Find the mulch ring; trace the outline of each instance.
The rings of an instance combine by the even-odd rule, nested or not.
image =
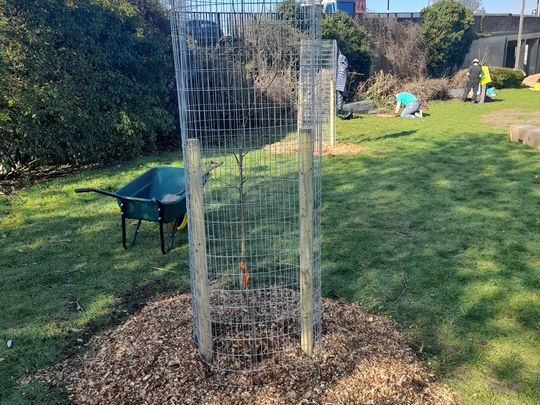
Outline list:
[[[536,125],[540,125],[540,111],[532,111],[522,110],[515,108],[505,109],[483,115],[481,120],[484,122],[499,127],[508,127],[513,124],[519,124],[517,123]]]
[[[321,153],[324,155],[334,156],[355,154],[364,152],[369,149],[355,144],[337,141],[335,146],[331,146],[331,144],[323,141]],[[282,141],[271,144],[264,147],[264,150],[277,154],[295,154],[298,150],[298,144],[296,140],[289,141]]]
[[[354,303],[325,300],[323,341],[316,354],[311,357],[300,355],[290,357],[275,375],[275,383],[259,387],[230,387],[214,384],[209,380],[199,359],[192,339],[191,300],[189,294],[181,294],[149,304],[124,324],[91,342],[89,350],[78,358],[70,359],[40,374],[38,378],[66,389],[72,401],[82,404],[278,404],[456,404],[457,400],[450,390],[430,373],[407,345],[393,321],[380,316],[371,315]]]

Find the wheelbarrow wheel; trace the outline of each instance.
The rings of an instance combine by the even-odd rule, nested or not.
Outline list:
[[[188,217],[186,212],[183,217],[181,222],[180,223],[177,228],[179,230],[184,230],[182,229],[186,228],[188,221]]]
[[[177,232],[178,231],[180,231],[186,228],[188,219],[187,217],[187,213],[185,213],[181,219],[181,220],[175,219],[177,220],[172,221],[167,224],[167,232],[170,234],[173,230],[176,225]]]

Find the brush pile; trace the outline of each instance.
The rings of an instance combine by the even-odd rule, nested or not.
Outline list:
[[[234,387],[214,384],[209,371],[201,363],[192,340],[191,300],[189,295],[181,294],[149,304],[137,315],[116,329],[93,341],[89,350],[79,358],[70,359],[40,376],[47,382],[64,387],[68,392],[71,400],[80,404],[117,404],[134,403],[157,404],[338,404],[453,404],[457,402],[453,394],[426,369],[405,342],[393,321],[367,313],[356,304],[329,300],[324,301],[324,323],[323,338],[312,358],[299,352],[281,359],[280,371],[267,376],[271,384],[257,387]],[[269,367],[269,373],[276,369]]]
[[[423,101],[444,100],[449,98],[448,91],[450,87],[448,79],[445,78],[433,79],[425,77],[419,77],[415,79],[401,80],[392,74],[379,71],[358,87],[358,94],[361,99],[370,99],[381,106],[388,105],[395,103],[394,95],[398,92],[404,91],[412,93],[418,98]]]
[[[455,89],[462,88],[466,86],[468,81],[468,69],[461,69],[454,73],[450,80],[450,88]]]

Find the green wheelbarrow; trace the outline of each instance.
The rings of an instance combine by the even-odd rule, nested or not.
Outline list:
[[[185,173],[183,168],[168,167],[164,166],[153,168],[145,172],[114,192],[95,188],[79,188],[74,191],[77,193],[94,192],[116,198],[120,208],[122,244],[124,248],[128,249],[126,237],[126,219],[138,220],[131,238],[130,247],[135,246],[136,239],[139,232],[142,221],[156,222],[159,224],[160,242],[161,251],[164,255],[169,252],[173,246],[177,230],[185,228],[187,221],[185,180]],[[211,170],[220,166],[223,162],[213,161],[202,177],[203,185],[207,182]],[[164,225],[168,224],[168,239],[166,244]]]

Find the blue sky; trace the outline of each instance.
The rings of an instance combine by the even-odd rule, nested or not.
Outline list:
[[[488,13],[519,13],[521,8],[521,0],[483,0],[483,5]],[[390,0],[390,9],[392,12],[411,11],[417,11],[428,5],[428,0]],[[368,10],[369,9],[378,12],[386,11],[387,4],[387,0],[366,0]],[[530,14],[532,10],[536,8],[536,0],[527,0],[525,9],[527,14]]]

